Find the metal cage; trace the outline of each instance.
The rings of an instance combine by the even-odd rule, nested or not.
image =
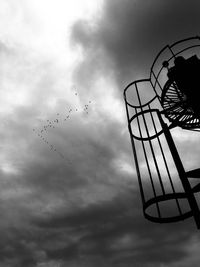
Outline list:
[[[153,89],[160,102],[163,109],[163,113],[170,122],[185,129],[191,129],[191,130],[200,128],[200,114],[197,114],[188,101],[187,102],[187,97],[183,91],[181,91],[174,79],[168,79],[167,75],[169,68],[173,66],[174,59],[181,56],[188,58],[195,55],[200,57],[200,37],[196,36],[178,41],[171,45],[167,45],[159,52],[154,61],[151,67],[150,72],[150,80]],[[193,85],[191,80],[189,86]],[[197,98],[198,96],[198,90],[197,92]],[[200,83],[197,85],[200,86]]]
[[[177,42],[170,46],[168,45],[161,50],[154,61],[150,71],[150,78],[138,80],[131,83],[124,89],[124,97],[127,115],[128,125],[138,179],[142,201],[144,216],[151,221],[161,223],[168,223],[183,220],[193,216],[198,229],[200,226],[200,211],[194,193],[200,191],[200,185],[198,184],[192,187],[188,178],[193,177],[200,177],[200,173],[199,169],[188,171],[185,170],[169,129],[179,126],[185,129],[193,129],[199,127],[199,121],[194,118],[195,114],[185,114],[185,117],[177,108],[178,104],[166,107],[163,101],[163,89],[166,85],[167,75],[167,71],[163,63],[164,61],[170,64],[172,60],[176,55],[185,53],[189,55],[192,49],[200,47],[199,37],[193,37]],[[189,46],[183,47],[189,41],[199,42]],[[181,45],[181,49],[176,48]],[[178,93],[178,89],[174,94]]]

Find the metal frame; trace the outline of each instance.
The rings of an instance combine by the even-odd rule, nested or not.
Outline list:
[[[188,52],[200,47],[200,36],[195,36],[178,41],[171,45],[167,45],[159,52],[154,61],[151,67],[150,72],[150,81],[155,92],[155,93],[159,100],[163,109],[162,113],[176,126],[180,126],[184,129],[189,129],[191,130],[200,128],[200,117],[195,114],[192,110],[184,101],[184,96],[182,92],[181,95],[177,87],[173,89],[174,98],[176,98],[176,102],[173,106],[173,99],[168,99],[171,100],[171,104],[167,103],[166,99],[167,99],[166,95],[170,90],[170,88],[172,93],[172,86],[174,82],[173,80],[169,80],[164,86],[161,85],[160,78],[165,68],[164,65],[160,64],[161,65],[157,72],[155,70],[155,66],[158,62],[163,53],[169,52],[168,58],[165,58],[165,63],[169,64],[178,56],[187,54]],[[178,45],[183,45],[184,48],[176,50]],[[193,41],[197,42],[192,45],[188,44]],[[177,109],[177,101],[179,106]],[[165,103],[164,101],[165,98]]]
[[[200,184],[192,188],[188,179],[190,177],[200,177],[200,169],[190,171],[186,172],[184,168],[180,157],[170,132],[171,128],[178,126],[175,119],[171,123],[166,122],[165,115],[161,102],[161,96],[163,87],[159,80],[164,67],[162,65],[155,74],[154,68],[159,58],[165,50],[169,50],[171,54],[165,61],[169,62],[178,55],[195,47],[200,47],[200,44],[192,45],[175,52],[172,50],[179,44],[193,40],[200,40],[198,36],[179,41],[170,46],[168,45],[163,48],[156,57],[150,70],[150,78],[137,80],[127,85],[124,91],[124,96],[129,130],[135,163],[143,207],[144,217],[151,221],[161,223],[168,223],[183,220],[192,216],[196,223],[197,228],[200,229],[200,211],[194,193],[200,192]],[[147,102],[143,104],[138,85],[146,83],[154,90],[154,96]],[[172,215],[163,213],[162,208],[162,203],[173,202],[176,212]],[[137,100],[137,104],[129,102],[128,95],[128,91],[134,92]],[[171,166],[172,162],[177,174],[176,180],[171,171]],[[144,189],[148,181],[148,193],[151,189],[152,194],[148,198],[145,189]],[[186,211],[182,202],[183,200],[189,203],[189,207]],[[176,187],[176,181],[180,182],[182,186],[182,190]],[[144,167],[141,167],[141,161],[145,167],[145,175],[142,174]],[[143,155],[143,161],[140,160],[139,153]],[[163,172],[165,172],[165,181],[163,178]],[[149,212],[153,206],[153,213]],[[164,152],[168,149],[168,155]],[[137,145],[141,146],[138,151]],[[159,158],[158,156],[156,151],[159,151]],[[137,133],[134,133],[135,129],[137,129]],[[165,139],[165,145],[162,144]],[[159,163],[162,159],[162,165]],[[192,129],[196,127],[189,127]]]

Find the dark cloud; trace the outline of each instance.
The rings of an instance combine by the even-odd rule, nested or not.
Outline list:
[[[86,118],[82,115],[73,114],[67,124],[59,123],[54,131],[48,131],[45,138],[65,155],[65,162],[32,132],[33,127],[39,131],[47,118],[56,119],[57,114],[61,115],[63,109],[68,109],[71,99],[54,98],[60,85],[59,79],[63,76],[51,61],[37,58],[18,48],[10,49],[0,43],[1,61],[1,89],[5,94],[10,87],[5,86],[8,82],[18,89],[13,92],[29,92],[29,98],[19,106],[16,93],[16,101],[6,103],[9,110],[2,115],[1,137],[5,164],[1,171],[0,192],[0,211],[1,215],[0,228],[0,266],[5,267],[50,267],[54,266],[85,267],[106,267],[110,266],[125,267],[136,266],[145,267],[166,265],[172,267],[177,262],[182,263],[186,258],[189,267],[192,254],[198,259],[198,251],[193,254],[185,244],[197,245],[192,238],[197,233],[192,219],[179,223],[168,225],[160,225],[149,222],[143,218],[139,190],[135,172],[124,167],[124,163],[132,166],[132,154],[127,130],[125,128],[125,121],[121,122],[104,110],[106,95],[97,95],[97,102],[92,106],[93,113]],[[78,21],[72,28],[72,46],[82,46],[83,60],[74,73],[75,85],[80,88],[79,101],[83,104],[89,93],[98,91],[95,84],[100,78],[106,81],[104,86],[109,86],[106,79],[111,79],[119,90],[111,95],[116,98],[109,102],[111,107],[116,99],[122,102],[122,91],[124,86],[135,78],[148,76],[149,68],[155,55],[164,45],[185,37],[198,34],[199,23],[199,5],[197,1],[154,1],[111,0],[105,1],[102,13],[95,25],[85,21]],[[53,98],[55,105],[50,111],[48,103]],[[98,103],[99,98],[103,99],[100,107]]]
[[[149,76],[149,70],[154,58],[157,54],[166,44],[170,44],[180,39],[198,35],[200,22],[199,12],[200,4],[194,0],[189,2],[185,0],[155,1],[109,0],[105,2],[104,8],[102,16],[98,22],[98,26],[95,28],[81,21],[75,24],[72,36],[74,42],[84,47],[85,60],[79,70],[77,75],[79,82],[85,82],[90,77],[91,81],[91,71],[97,75],[101,70],[100,66],[104,66],[103,75],[108,75],[114,71],[121,91],[126,83],[138,78],[145,78]]]
[[[173,225],[163,225],[160,227],[155,224],[149,223],[145,220],[141,220],[139,206],[140,208],[138,192],[129,190],[109,201],[104,201],[97,204],[92,204],[84,208],[68,213],[36,220],[35,223],[39,228],[56,230],[59,237],[54,236],[55,240],[61,237],[59,233],[63,233],[64,237],[70,228],[71,236],[79,234],[77,241],[68,243],[68,238],[66,241],[67,245],[60,249],[47,250],[47,253],[51,259],[62,259],[66,261],[77,261],[80,257],[89,261],[94,257],[106,260],[109,266],[132,266],[133,264],[139,266],[148,266],[148,264],[156,264],[153,266],[160,266],[159,263],[169,264],[187,257],[187,252],[184,245],[189,242],[191,236],[194,232],[189,222],[187,230],[183,222]]]
[[[101,77],[108,78],[115,77],[120,94],[119,96],[122,100],[122,94],[124,86],[134,80],[140,78],[148,78],[150,67],[157,53],[167,44],[171,44],[180,39],[198,35],[200,22],[199,12],[200,4],[196,1],[153,1],[111,0],[105,2],[102,14],[95,26],[85,21],[80,21],[75,24],[72,33],[72,44],[81,46],[83,50],[84,59],[77,69],[74,77],[76,82],[88,91],[93,90],[93,83]],[[167,225],[160,225],[148,223],[142,220],[138,215],[139,203],[138,208],[134,205],[133,214],[130,208],[132,202],[137,203],[135,197],[131,201],[124,197],[127,204],[126,208],[119,205],[120,212],[112,213],[117,208],[113,208],[108,203],[104,203],[105,214],[102,218],[106,218],[107,208],[112,211],[107,213],[112,215],[107,218],[110,223],[110,227],[107,232],[105,228],[98,231],[98,222],[101,227],[104,223],[96,216],[90,221],[90,207],[92,214],[96,214],[92,206],[79,212],[80,218],[76,213],[68,217],[62,216],[54,221],[53,218],[41,223],[45,227],[49,227],[54,225],[63,227],[72,221],[75,226],[77,221],[86,229],[92,229],[84,238],[87,253],[98,255],[101,253],[102,257],[112,259],[115,265],[113,266],[159,266],[172,265],[176,262],[183,262],[183,259],[191,258],[185,244],[190,242],[192,235],[195,235],[195,226],[191,224],[191,220],[182,223]],[[118,237],[121,242],[117,251],[117,245],[112,247],[110,244],[117,243]],[[101,215],[101,210],[98,205],[95,208],[98,214]],[[130,241],[132,236],[137,237],[134,244]],[[123,245],[123,237],[127,246]],[[118,203],[115,198],[116,207]],[[116,215],[121,213],[122,217]]]

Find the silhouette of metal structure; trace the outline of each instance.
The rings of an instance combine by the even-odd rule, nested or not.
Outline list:
[[[151,221],[161,223],[167,223],[179,221],[193,216],[198,229],[200,229],[200,213],[197,198],[194,194],[200,191],[200,182],[193,187],[190,182],[190,178],[200,178],[200,169],[186,171],[184,167],[171,133],[172,129],[178,127],[182,129],[196,131],[200,130],[200,107],[198,98],[200,87],[200,61],[198,57],[200,53],[200,37],[197,36],[181,40],[171,45],[165,46],[157,55],[150,69],[150,77],[146,79],[142,79],[131,82],[124,90],[124,97],[127,115],[128,125],[132,146],[142,202],[144,217]]]

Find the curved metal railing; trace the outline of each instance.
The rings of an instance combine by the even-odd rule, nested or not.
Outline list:
[[[194,194],[200,190],[200,186],[191,187],[188,180],[189,174],[193,171],[187,173],[184,168],[170,132],[170,128],[175,127],[173,123],[169,124],[164,116],[163,108],[161,104],[161,96],[163,85],[166,81],[162,73],[164,70],[163,66],[159,66],[155,72],[155,67],[160,58],[165,51],[169,50],[169,57],[164,59],[170,63],[173,58],[177,55],[200,46],[200,43],[176,50],[176,46],[192,40],[195,41],[200,40],[198,36],[179,41],[170,46],[165,46],[157,55],[152,65],[149,78],[134,81],[127,85],[124,91],[124,96],[129,130],[135,162],[143,207],[144,216],[151,221],[162,223],[179,221],[187,218],[193,216],[196,222],[198,228],[200,228],[200,212]]]

